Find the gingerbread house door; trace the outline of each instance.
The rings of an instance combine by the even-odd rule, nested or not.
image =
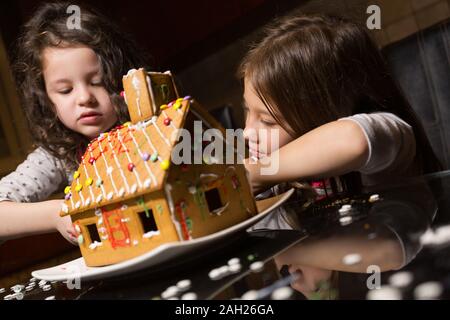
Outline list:
[[[108,238],[113,249],[120,247],[126,247],[130,246],[130,233],[126,225],[123,221],[123,215],[122,217],[120,206],[118,208],[110,210],[106,210],[106,208],[101,208],[103,219],[104,225],[106,229],[108,234]]]

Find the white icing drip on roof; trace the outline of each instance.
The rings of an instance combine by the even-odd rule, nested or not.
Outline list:
[[[111,183],[116,194],[118,193],[117,187],[111,174],[113,168],[109,165],[105,156],[101,156],[105,164],[107,170],[107,174],[109,177],[111,181]],[[99,148],[102,154],[104,153],[103,147],[102,146],[101,141],[98,141]],[[107,197],[105,193],[104,195],[106,197]]]
[[[128,192],[129,192],[130,188],[128,184],[127,180],[125,176],[122,168],[120,164],[120,162],[114,149],[114,147],[111,142],[110,136],[108,134],[107,139],[107,141],[108,143],[114,159],[116,163],[117,168],[118,168],[124,182]],[[116,193],[117,195],[117,191],[116,189]],[[104,156],[103,158],[105,158]]]
[[[131,128],[129,133],[137,150],[142,160],[143,155],[136,140],[136,139],[133,134],[133,129]],[[156,179],[147,162],[148,161],[143,161],[144,163],[144,165],[147,170],[147,171],[152,178],[153,181],[154,183],[156,187],[157,183]],[[148,179],[144,181],[144,187],[148,188],[150,185],[147,181]]]
[[[129,154],[129,151],[127,147],[124,143],[122,139],[120,134],[120,130],[118,130],[117,133],[117,138],[122,147],[124,148],[126,156],[130,164],[131,163],[133,162]],[[136,180],[140,188],[141,187],[142,189],[142,185],[141,180],[139,175],[138,170],[132,170],[136,178]]]
[[[135,90],[137,96],[136,99],[136,103],[139,115],[139,116],[143,116],[142,115],[140,104],[140,82],[138,78],[134,75],[133,74],[132,83],[132,84]]]

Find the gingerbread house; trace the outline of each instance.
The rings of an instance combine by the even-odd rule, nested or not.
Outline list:
[[[131,121],[101,135],[89,143],[78,170],[74,173],[72,184],[65,189],[65,200],[60,215],[70,215],[77,231],[80,250],[87,266],[100,266],[117,263],[145,253],[165,243],[191,240],[213,233],[238,223],[256,214],[257,211],[243,164],[225,164],[205,159],[199,164],[183,163],[176,165],[171,160],[172,153],[180,137],[180,129],[193,130],[195,123],[201,123],[202,129],[215,128],[224,132],[222,127],[190,97],[179,98],[171,73],[158,73],[132,69],[123,79],[125,100],[128,105]]]

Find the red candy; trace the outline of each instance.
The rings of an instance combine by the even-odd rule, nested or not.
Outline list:
[[[121,97],[124,97],[125,94],[124,91],[121,91],[120,94]]]
[[[169,118],[165,118],[164,121],[164,125],[168,126],[169,124],[170,126],[171,120],[170,118]]]
[[[130,172],[134,170],[133,169],[135,168],[135,165],[132,163],[129,163],[128,165],[128,169]]]
[[[88,161],[91,165],[94,163],[96,159],[94,157],[90,157]]]

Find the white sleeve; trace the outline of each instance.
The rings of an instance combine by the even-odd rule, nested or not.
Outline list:
[[[61,187],[63,183],[67,183],[67,174],[64,168],[62,161],[53,156],[42,148],[38,148],[29,154],[26,160],[22,163],[11,173],[0,180],[0,201],[8,200],[15,202],[36,202],[44,200]]]
[[[391,172],[402,173],[397,170],[403,171],[410,167],[415,157],[416,151],[416,143],[414,133],[412,127],[400,118],[391,113],[381,112],[383,113],[358,114],[338,120],[351,120],[357,123],[362,129],[368,142],[369,154],[366,162],[359,171],[363,174],[369,175],[381,172]]]

